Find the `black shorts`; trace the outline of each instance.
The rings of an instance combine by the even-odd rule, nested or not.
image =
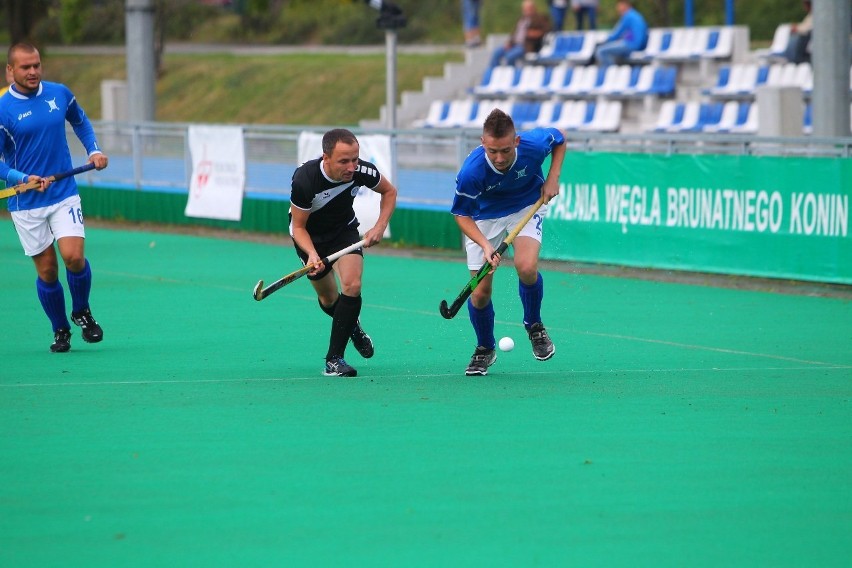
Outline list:
[[[332,239],[324,242],[314,243],[317,254],[322,258],[329,256],[361,240],[357,227],[348,228],[341,232]],[[334,261],[325,266],[323,270],[315,275],[308,275],[308,280],[318,280],[322,278],[332,270]],[[297,254],[303,265],[307,265],[308,255],[294,241],[294,246]],[[360,248],[349,254],[363,255],[363,250]]]

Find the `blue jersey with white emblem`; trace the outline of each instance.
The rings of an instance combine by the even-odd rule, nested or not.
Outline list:
[[[502,218],[517,212],[534,203],[539,199],[544,181],[542,165],[546,157],[551,154],[554,147],[564,143],[564,136],[557,128],[538,128],[520,133],[520,142],[516,149],[516,160],[506,172],[497,171],[486,156],[484,148],[480,146],[473,150],[465,160],[456,178],[456,191],[451,211],[454,215],[471,217],[475,220]]]
[[[36,92],[29,94],[19,93],[13,85],[0,99],[0,177],[9,187],[24,182],[20,173],[38,175],[44,177],[73,169],[72,160],[66,136],[65,122],[69,122],[89,155],[100,151],[92,125],[70,90],[61,84],[42,81]],[[9,198],[7,203],[9,211],[26,210],[52,205],[78,193],[77,185],[73,176],[51,184],[45,192],[30,191]]]

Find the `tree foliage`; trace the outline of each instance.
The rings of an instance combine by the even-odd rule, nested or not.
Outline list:
[[[361,0],[155,0],[158,41],[227,41],[243,43],[298,45],[305,44],[357,45],[382,43],[385,33],[375,25],[378,13]],[[0,14],[7,22],[7,39],[11,42],[26,40],[37,44],[121,44],[124,40],[125,12],[126,0],[5,0],[0,6]],[[461,43],[460,0],[392,0],[404,10],[408,24],[398,31],[400,43]],[[752,40],[769,40],[779,23],[799,20],[804,16],[800,2],[789,0],[736,0],[735,23],[749,26]],[[483,3],[482,26],[484,33],[507,33],[518,18],[520,0],[489,0]],[[684,0],[635,0],[636,6],[654,27],[684,25]],[[725,0],[694,0],[696,25],[722,25],[725,21]],[[603,1],[598,19],[600,28],[610,28],[616,21],[614,2]],[[538,0],[541,9],[546,9],[546,0]]]

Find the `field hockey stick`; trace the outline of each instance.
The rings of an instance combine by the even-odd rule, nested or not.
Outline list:
[[[455,316],[472,292],[493,268],[490,263],[486,262],[465,286],[457,298],[453,301],[452,305],[448,305],[446,300],[442,300],[439,307],[440,314],[446,319],[451,319]],[[531,208],[524,217],[504,239],[493,253],[502,255],[527,223],[543,204],[543,198],[540,198]]]
[[[281,288],[289,284],[307,274],[321,263],[327,265],[343,256],[352,252],[362,247],[367,242],[363,239],[341,250],[321,259],[319,262],[306,265],[302,268],[287,275],[274,282],[265,288],[263,288],[263,280],[259,280],[253,290],[253,296],[255,300],[260,301]]]
[[[35,189],[40,186],[40,181],[30,181],[30,182],[19,184],[6,189],[0,190],[0,199],[23,193],[30,190]],[[88,163],[84,165],[65,172],[52,175],[46,178],[48,181],[53,182],[91,170],[95,168],[94,163]]]

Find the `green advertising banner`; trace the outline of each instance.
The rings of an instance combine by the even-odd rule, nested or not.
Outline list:
[[[852,241],[849,234],[849,202],[852,191],[852,159],[707,155],[660,155],[568,152],[562,169],[560,195],[549,204],[542,258],[642,267],[774,277],[852,284]]]

